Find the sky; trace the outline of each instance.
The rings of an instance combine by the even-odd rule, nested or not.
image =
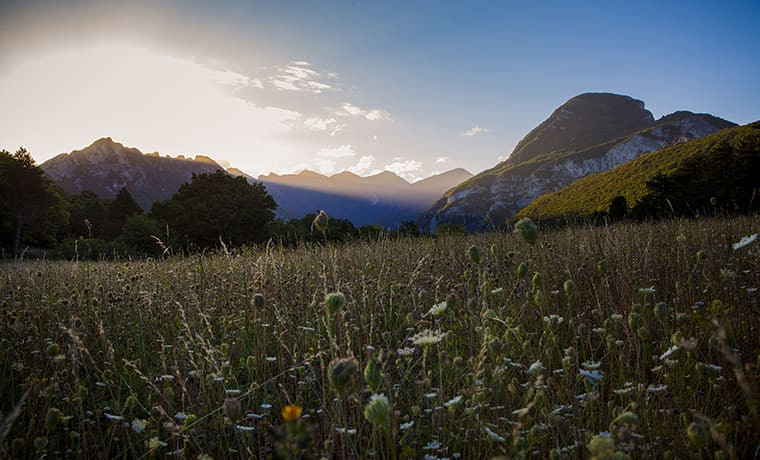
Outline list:
[[[175,156],[206,155],[251,174],[286,173],[309,169],[329,175],[346,170],[365,176],[388,169],[411,181],[461,166],[475,174],[507,158],[518,141],[568,99],[585,92],[615,92],[643,100],[656,118],[680,109],[710,113],[741,124],[760,119],[760,26],[760,2],[488,1],[193,1],[0,1],[0,148],[12,151],[24,145],[39,164],[57,154],[85,147],[103,136],[141,150]]]

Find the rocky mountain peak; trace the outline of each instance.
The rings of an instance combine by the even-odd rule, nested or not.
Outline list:
[[[584,146],[594,145],[613,139],[627,136],[634,132],[647,127],[654,121],[653,114],[644,108],[644,102],[627,96],[608,93],[585,93],[572,98],[560,106],[543,122],[527,134],[518,144],[507,160],[507,164],[517,164],[534,158],[538,155],[558,151],[572,151]]]

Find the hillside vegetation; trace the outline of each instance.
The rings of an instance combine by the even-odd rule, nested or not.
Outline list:
[[[760,436],[758,405],[760,246],[750,235],[759,232],[760,218],[752,217],[571,228],[539,235],[535,247],[531,225],[521,224],[526,239],[504,234],[416,239],[384,239],[340,245],[306,245],[293,249],[270,246],[163,260],[92,262],[16,262],[4,264],[0,295],[0,457],[95,458],[321,458],[524,458],[745,458],[754,456]]]
[[[546,220],[589,216],[596,212],[606,211],[614,197],[623,196],[631,207],[643,202],[647,209],[641,209],[642,213],[648,214],[665,208],[679,215],[691,214],[705,209],[711,198],[716,198],[711,205],[731,211],[748,211],[748,206],[760,205],[760,197],[756,197],[753,204],[753,188],[760,186],[760,121],[748,125],[726,129],[709,136],[668,147],[645,155],[613,169],[588,176],[558,191],[541,196],[520,211],[517,216]]]

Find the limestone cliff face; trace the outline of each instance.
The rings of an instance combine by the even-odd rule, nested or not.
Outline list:
[[[655,121],[641,102],[625,96],[592,94],[577,96],[555,111],[552,116],[527,135],[518,145],[508,160],[478,175],[450,190],[421,218],[420,225],[423,230],[432,231],[441,223],[459,223],[471,230],[478,230],[501,224],[539,196],[559,189],[587,175],[607,170],[632,160],[643,154],[674,144],[702,137],[734,125],[730,122],[708,115],[680,111]],[[622,111],[622,116],[616,115],[616,110]]]
[[[113,199],[120,189],[126,187],[137,203],[144,209],[148,210],[154,201],[170,199],[183,183],[190,182],[193,174],[213,173],[224,168],[206,156],[194,159],[161,157],[156,154],[145,154],[134,148],[129,148],[108,138],[101,138],[86,148],[66,154],[61,154],[41,164],[42,169],[67,193],[75,194],[88,190],[105,199]]]

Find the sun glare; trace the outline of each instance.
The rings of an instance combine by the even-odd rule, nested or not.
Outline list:
[[[287,135],[291,129],[291,122],[302,116],[297,112],[269,107],[261,107],[235,94],[256,84],[250,77],[235,72],[209,68],[193,61],[164,55],[143,48],[121,44],[110,44],[31,57],[21,65],[0,76],[0,100],[7,101],[6,109],[0,112],[0,147],[10,149],[25,145],[40,162],[59,153],[81,148],[98,138],[108,136],[129,146],[135,146],[146,152],[158,151],[163,154],[208,155],[251,170],[276,170],[294,162],[300,153],[295,145],[288,142]],[[21,111],[12,107],[24,107]]]

